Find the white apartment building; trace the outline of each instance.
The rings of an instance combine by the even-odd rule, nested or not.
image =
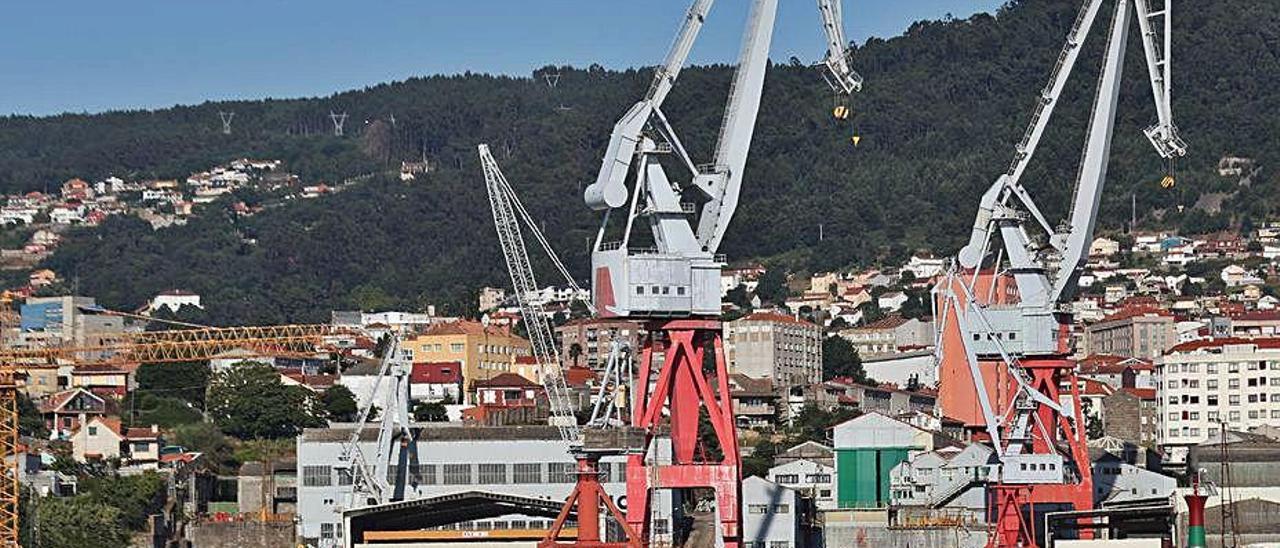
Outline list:
[[[724,341],[730,372],[743,374],[753,378],[767,378],[780,387],[812,385],[822,381],[822,330],[818,325],[788,316],[771,312],[758,312],[724,324]]]
[[[1194,341],[1177,345],[1156,362],[1158,421],[1157,442],[1167,448],[1184,447],[1219,438],[1224,423],[1228,430],[1247,431],[1266,425],[1280,426],[1280,339],[1244,339],[1226,338]]]

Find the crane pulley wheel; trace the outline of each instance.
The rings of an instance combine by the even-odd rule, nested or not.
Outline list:
[[[847,106],[843,105],[837,105],[833,110],[833,117],[838,120],[846,120],[850,116],[851,112]]]

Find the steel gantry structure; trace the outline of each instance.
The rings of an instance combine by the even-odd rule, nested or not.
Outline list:
[[[632,106],[615,125],[595,182],[586,188],[583,199],[591,209],[605,212],[592,251],[592,295],[599,316],[632,318],[645,322],[647,334],[640,352],[630,423],[644,434],[642,448],[628,454],[626,523],[647,543],[652,534],[650,509],[653,491],[708,488],[714,491],[719,535],[725,548],[737,548],[740,543],[740,457],[728,386],[727,369],[721,336],[719,278],[724,261],[717,253],[735,211],[760,105],[778,0],[753,0],[713,156],[709,163],[696,163],[663,113],[663,104],[672,90],[712,6],[712,0],[694,0],[677,35],[643,98]],[[827,39],[826,80],[838,94],[846,95],[861,88],[863,79],[850,68],[838,0],[819,0],[818,5]],[[698,450],[698,423],[705,412],[723,457],[710,458]],[[659,158],[674,155],[673,163],[687,170],[687,181],[672,180]],[[656,436],[669,429],[672,455],[657,455]],[[648,224],[648,235],[632,242],[637,222]]]
[[[1020,180],[1038,145],[1105,0],[1086,0],[1081,8],[1009,166],[982,197],[970,239],[933,292],[939,328],[937,346],[943,411],[980,429],[993,443],[998,461],[992,496],[995,524],[988,546],[1037,546],[1036,516],[1056,506],[1082,510],[1092,507],[1092,480],[1074,362],[1069,359],[1072,318],[1069,309],[1094,231],[1107,172],[1126,47],[1132,20],[1136,15],[1156,107],[1156,121],[1144,132],[1160,156],[1170,162],[1187,152],[1173,120],[1171,104],[1171,0],[1164,0],[1162,9],[1152,9],[1152,0],[1116,0],[1068,219],[1059,225],[1051,225]],[[992,257],[992,242],[998,234],[1001,245]],[[1170,172],[1161,186],[1173,186]]]
[[[87,365],[120,365],[150,363],[171,363],[209,360],[229,350],[245,350],[248,356],[313,353],[330,338],[350,334],[343,329],[329,324],[242,327],[197,327],[189,329],[143,332],[127,332],[101,336],[97,345],[38,348],[0,348],[0,457],[5,465],[0,478],[0,547],[18,546],[19,517],[18,513],[19,481],[16,456],[18,449],[18,421],[17,397],[21,381],[29,370],[56,367],[60,364]]]

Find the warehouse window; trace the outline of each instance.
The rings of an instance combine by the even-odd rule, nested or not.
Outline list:
[[[506,469],[506,465],[499,463],[483,463],[478,465],[479,471],[479,483],[484,484],[504,484],[508,483]]]
[[[418,465],[411,468],[411,482],[417,485],[433,485],[438,484],[436,470],[436,465]]]
[[[534,484],[542,482],[542,467],[540,463],[515,463],[513,471],[513,483],[520,484]]]
[[[548,477],[547,481],[550,483],[576,483],[575,463],[548,463]]]
[[[353,485],[353,473],[351,469],[347,468],[336,468],[337,478],[337,485],[343,486]]]
[[[471,464],[445,464],[443,467],[443,485],[467,485],[472,483]]]
[[[303,486],[330,486],[332,481],[330,466],[303,466]]]

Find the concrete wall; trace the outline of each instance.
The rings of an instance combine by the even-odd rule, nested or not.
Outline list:
[[[824,548],[984,548],[987,540],[985,529],[941,528],[916,529],[890,528],[885,524],[868,521],[846,520],[833,513],[828,513],[828,519],[823,528]]]
[[[202,548],[292,548],[296,545],[294,524],[288,523],[229,522],[231,523],[206,523],[192,525],[189,532],[192,545]]]

